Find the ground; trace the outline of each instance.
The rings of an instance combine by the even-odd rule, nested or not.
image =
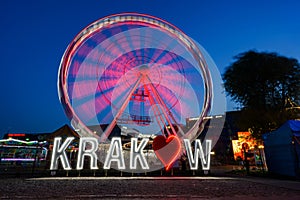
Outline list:
[[[284,177],[271,177],[261,171],[251,170],[251,174],[247,175],[245,171],[240,169],[240,166],[213,166],[209,174],[204,174],[199,172],[187,171],[183,173],[179,171],[170,172],[160,171],[156,173],[138,174],[121,173],[118,171],[111,171],[105,174],[104,170],[80,172],[75,170],[68,172],[62,170],[51,176],[50,171],[43,168],[9,168],[3,165],[0,169],[0,199],[120,199],[124,200],[129,199],[196,199],[231,200],[244,199],[248,200],[257,199],[273,199],[277,200],[286,199],[300,199],[300,180],[295,180]]]
[[[0,198],[5,199],[221,199],[276,199],[300,199],[300,182],[289,180],[282,180],[248,177],[224,177],[202,176],[200,177],[55,177],[33,178],[8,178],[0,180]]]

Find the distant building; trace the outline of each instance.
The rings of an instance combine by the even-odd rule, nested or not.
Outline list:
[[[238,138],[237,132],[241,131],[237,128],[236,122],[240,115],[240,111],[233,111],[225,113],[227,115],[221,115],[209,116],[204,118],[204,126],[202,131],[198,138],[202,140],[209,138],[209,139],[216,140],[217,138],[217,142],[211,151],[215,153],[213,157],[215,162],[220,162],[218,163],[225,164],[230,163],[234,161],[233,150],[232,145],[232,141]],[[186,120],[186,126],[189,130],[196,122],[200,118],[190,118]]]
[[[4,133],[3,139],[7,139],[11,138],[25,141],[37,141],[41,142],[42,141],[46,141],[48,136],[49,136],[50,133],[35,133],[37,134],[31,133],[6,133],[5,135]]]

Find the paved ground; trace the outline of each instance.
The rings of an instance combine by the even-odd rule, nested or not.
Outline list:
[[[282,199],[300,199],[300,182],[294,181],[256,178],[226,177],[209,177],[204,177],[72,177],[59,177],[55,178],[51,177],[39,178],[8,178],[0,180],[0,198],[3,199],[211,199],[215,200],[240,199],[273,199],[277,200]]]

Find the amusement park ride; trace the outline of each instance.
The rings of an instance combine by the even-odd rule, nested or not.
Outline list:
[[[79,130],[79,134],[83,137],[93,137],[97,139],[100,146],[109,143],[113,129],[117,126],[136,131],[142,135],[155,135],[153,142],[153,149],[158,148],[167,148],[169,141],[176,139],[181,142],[185,139],[194,140],[198,137],[203,127],[204,118],[209,115],[212,107],[213,95],[212,79],[207,61],[202,48],[193,40],[172,24],[158,18],[144,14],[130,13],[123,13],[105,17],[90,24],[77,35],[69,45],[64,54],[61,61],[58,78],[58,84],[59,96],[61,101],[74,129]],[[191,128],[186,129],[186,121],[190,118],[198,118]],[[100,131],[93,131],[90,127],[95,125],[101,127],[105,124],[105,129],[99,128]],[[164,145],[157,141],[163,141]]]

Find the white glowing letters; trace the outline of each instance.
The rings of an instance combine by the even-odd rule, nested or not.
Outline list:
[[[99,144],[97,139],[92,137],[84,137],[80,138],[76,169],[82,171],[84,163],[84,158],[89,156],[90,160],[90,169],[98,169],[97,162],[97,152]],[[58,162],[60,158],[62,164],[63,170],[72,170],[66,152],[66,150],[70,145],[74,139],[74,137],[68,137],[62,144],[62,138],[57,136],[54,140],[53,150],[51,160],[50,170],[58,170]],[[103,167],[105,169],[110,169],[111,163],[116,162],[119,170],[125,169],[125,163],[123,154],[122,149],[121,138],[116,137],[112,139]],[[136,169],[138,160],[142,169],[149,169],[149,167],[144,156],[143,150],[150,139],[144,138],[141,140],[139,146],[137,138],[132,138],[131,141],[130,169]]]
[[[205,149],[204,153],[200,140],[195,140],[194,154],[192,151],[191,144],[188,139],[184,139],[184,144],[189,163],[191,170],[197,170],[198,168],[199,158],[202,165],[203,170],[210,170],[210,160],[211,148],[212,140],[206,140]],[[76,170],[82,170],[84,165],[84,158],[87,157],[90,159],[90,169],[94,170],[98,169],[97,162],[97,153],[99,145],[98,140],[92,137],[81,137],[79,143],[79,150],[78,152]],[[53,149],[51,160],[50,170],[57,170],[59,159],[61,163],[64,170],[70,170],[72,169],[66,153],[67,148],[69,147],[74,139],[74,137],[68,137],[62,144],[62,138],[57,136],[54,140]],[[144,138],[140,141],[136,138],[131,138],[130,158],[129,167],[132,171],[133,170],[137,169],[138,162],[142,169],[149,169],[149,166],[145,157],[143,151],[147,144],[149,140],[148,138]],[[113,162],[117,164],[117,168],[120,170],[126,169],[122,147],[121,138],[115,137],[112,138],[110,146],[107,153],[103,167],[105,169],[110,169]]]
[[[71,170],[71,167],[69,162],[65,151],[74,139],[74,137],[68,137],[62,145],[60,145],[61,143],[62,138],[60,137],[56,137],[54,140],[52,157],[51,158],[51,162],[50,169],[53,170],[57,169],[58,167],[58,162],[59,158],[60,158],[62,165],[65,170]]]
[[[98,149],[98,140],[95,138],[88,137],[84,137],[80,139],[78,156],[77,160],[77,164],[76,169],[79,170],[83,170],[84,158],[86,156],[90,157],[90,169],[98,169],[97,162],[97,156],[96,152]],[[90,148],[88,149],[87,150],[86,146],[88,142],[90,144]]]
[[[108,149],[108,154],[105,160],[104,167],[102,168],[106,169],[110,169],[111,162],[113,161],[117,162],[118,166],[118,169],[125,169],[125,163],[123,155],[122,150],[121,138],[112,138],[111,144],[109,150]]]
[[[149,139],[144,138],[140,143],[139,147],[138,144],[138,139],[136,138],[132,138],[131,140],[131,144],[130,161],[130,168],[132,169],[136,169],[137,165],[137,160],[139,160],[142,167],[142,169],[149,169],[148,163],[147,162],[144,156],[143,150],[147,144],[149,140]]]
[[[187,155],[188,157],[189,163],[191,170],[197,170],[198,168],[198,158],[200,158],[203,170],[209,170],[210,168],[210,161],[211,149],[211,145],[212,141],[210,140],[206,140],[206,150],[205,154],[201,145],[201,141],[199,140],[195,140],[194,155],[193,154],[191,149],[191,145],[189,140],[188,139],[184,139],[184,143],[186,148]]]

